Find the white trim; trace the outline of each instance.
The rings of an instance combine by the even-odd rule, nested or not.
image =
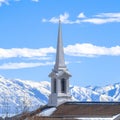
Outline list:
[[[119,114],[115,116],[114,115],[113,120],[120,120],[120,114]]]

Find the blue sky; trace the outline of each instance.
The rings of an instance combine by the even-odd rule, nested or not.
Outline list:
[[[95,86],[103,86],[109,84],[118,83],[120,80],[120,32],[119,34],[120,28],[120,1],[118,0],[67,0],[0,0],[0,74],[8,78],[18,78],[26,80],[41,81],[45,80],[50,81],[48,75],[51,71],[54,65],[55,55],[55,51],[57,39],[58,25],[58,21],[60,17],[62,24],[63,40],[64,44],[65,58],[67,66],[72,76],[70,83],[74,85],[86,86],[90,85]]]

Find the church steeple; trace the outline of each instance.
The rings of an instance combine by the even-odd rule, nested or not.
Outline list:
[[[67,68],[66,67],[65,64],[64,55],[64,51],[62,39],[62,29],[61,22],[59,19],[59,23],[58,34],[57,47],[56,56],[56,60],[54,68],[56,72],[57,71],[63,69]]]
[[[49,77],[51,77],[51,93],[49,97],[48,107],[49,106],[55,106],[55,107],[67,101],[70,101],[71,99],[71,97],[69,91],[69,77],[71,77],[70,73],[69,73],[67,68],[65,64],[64,56],[64,52],[62,40],[62,34],[61,21],[59,21],[58,35],[57,46],[56,55],[56,59],[55,63],[54,68],[50,74],[49,73]]]

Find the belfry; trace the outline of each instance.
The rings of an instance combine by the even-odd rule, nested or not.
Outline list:
[[[62,39],[62,34],[61,21],[59,20],[58,36],[57,45],[56,55],[56,59],[54,67],[52,71],[49,75],[49,76],[51,79],[51,96],[50,94],[49,99],[48,106],[55,106],[55,107],[63,103],[71,100],[71,96],[69,92],[69,79],[71,76],[71,75],[68,70],[65,64],[64,55],[64,51]]]

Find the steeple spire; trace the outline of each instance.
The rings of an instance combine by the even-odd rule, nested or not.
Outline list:
[[[57,48],[56,55],[56,60],[54,68],[55,72],[56,71],[64,69],[66,69],[64,57],[64,51],[62,39],[62,31],[61,20],[59,20],[59,24],[58,33]]]

